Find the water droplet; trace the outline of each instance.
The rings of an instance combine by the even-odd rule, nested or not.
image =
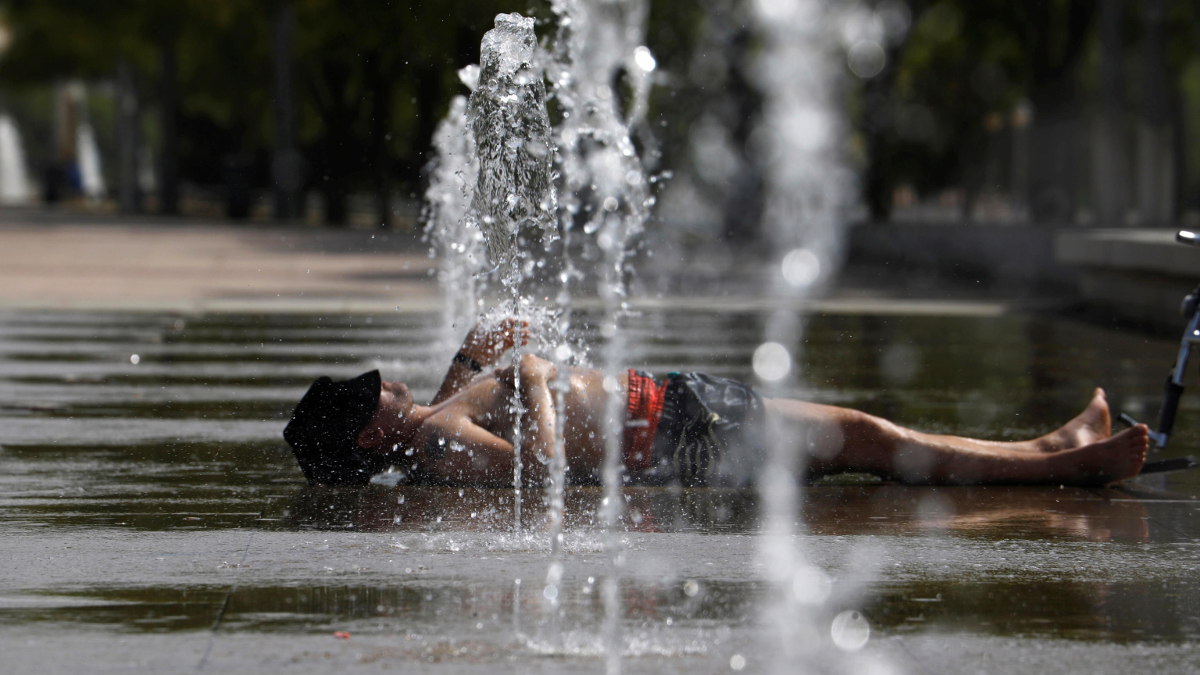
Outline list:
[[[735,654],[731,656],[729,661],[730,669],[734,671],[742,671],[747,666],[745,657],[740,654]]]
[[[830,632],[834,644],[845,651],[852,652],[862,649],[868,642],[870,635],[870,624],[860,612],[852,610],[842,612],[835,617],[831,625]]]
[[[881,45],[873,40],[861,40],[854,43],[850,48],[847,54],[848,65],[853,73],[860,78],[869,79],[877,75],[884,69],[887,60],[886,55]]]
[[[781,269],[784,279],[791,285],[798,288],[807,288],[817,281],[821,275],[821,263],[817,254],[807,248],[797,248],[788,252],[784,257],[781,263]]]
[[[781,344],[774,342],[767,342],[760,345],[753,354],[752,365],[757,376],[764,381],[779,381],[789,374],[791,367],[791,357],[787,349]]]
[[[832,581],[820,569],[812,567],[805,567],[795,571],[792,580],[792,595],[798,603],[806,605],[817,606],[824,602],[829,596],[832,590]]]
[[[648,47],[644,46],[637,46],[634,51],[634,61],[641,70],[648,73],[654,71],[657,65],[656,60]]]
[[[605,392],[611,394],[620,391],[620,385],[616,377],[609,375],[604,377],[602,385]]]

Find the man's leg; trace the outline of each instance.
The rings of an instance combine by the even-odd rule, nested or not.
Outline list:
[[[1135,476],[1144,462],[1148,446],[1148,428],[1141,424],[1114,436],[1110,435],[1109,412],[1101,390],[1097,390],[1087,408],[1078,416],[1055,431],[1037,439],[1015,442],[1000,442],[918,432],[856,410],[787,399],[766,399],[766,408],[773,417],[784,425],[786,437],[804,439],[806,446],[810,473],[865,472],[910,483],[960,484],[1031,483],[1103,484]]]

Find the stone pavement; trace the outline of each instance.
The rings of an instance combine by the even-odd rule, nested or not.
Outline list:
[[[90,214],[18,209],[0,209],[0,307],[59,309],[125,309],[211,311],[294,309],[341,311],[397,308],[428,309],[438,302],[433,263],[418,233],[341,230],[302,226],[154,218],[120,218]]]
[[[304,490],[278,435],[282,416],[317,370],[445,363],[416,312],[439,304],[425,247],[416,235],[368,231],[0,210],[0,372],[0,533],[7,564],[0,576],[0,650],[3,672],[454,672],[598,672],[605,663],[590,641],[605,619],[591,581],[612,573],[584,518],[569,531],[565,589],[578,646],[550,651],[535,638],[547,565],[543,544],[477,526],[478,517],[510,524],[504,501],[482,492],[375,489],[350,493]],[[1121,490],[926,488],[852,483],[815,486],[802,503],[806,551],[841,589],[828,607],[863,609],[875,630],[867,651],[883,659],[877,668],[809,668],[815,672],[1044,673],[1193,672],[1200,652],[1196,475],[1149,477]],[[747,599],[768,591],[760,581],[751,510],[725,492],[645,490],[629,494],[640,514],[682,513],[681,519],[651,518],[625,533],[630,563],[622,588],[629,638],[622,672],[732,672],[735,655],[755,673],[757,615]],[[846,324],[846,364],[874,370],[877,354],[905,355],[877,344],[904,320],[878,321],[886,313],[908,316],[928,341],[923,314],[971,314],[985,319],[955,323],[946,337],[980,342],[966,349],[953,340],[934,366],[948,378],[994,346],[1051,364],[995,402],[996,384],[982,376],[965,392],[913,387],[898,398],[924,400],[923,411],[951,407],[972,420],[1078,375],[1065,364],[1096,360],[1078,371],[1146,372],[1143,361],[1153,361],[1152,385],[1122,388],[1129,400],[1157,400],[1161,343],[1103,343],[1091,331],[1051,341],[1044,326],[1031,328],[1033,346],[994,337],[1011,302],[912,280],[889,287],[861,272],[820,309],[873,315],[869,321]],[[744,295],[701,296],[696,288],[724,294],[725,285],[681,283],[641,302],[677,309],[764,309],[778,300]],[[683,345],[644,350],[667,365],[746,348],[685,327]],[[316,313],[373,312],[377,321],[325,320]],[[722,282],[747,270],[734,261],[710,274]],[[265,343],[257,312],[280,312]],[[871,392],[900,386],[887,379],[860,385]],[[143,312],[46,312],[42,309],[147,310]],[[585,488],[574,497],[600,499]],[[595,513],[593,504],[568,513]]]
[[[419,232],[329,228],[317,226],[145,216],[129,217],[71,211],[0,208],[0,308],[62,310],[66,309],[207,312],[331,312],[431,311],[441,305],[435,265]],[[643,261],[632,303],[644,309],[774,308],[783,303],[834,313],[998,315],[1015,309],[1046,306],[1047,299],[960,284],[952,288],[927,278],[875,268],[844,271],[830,297],[820,300],[763,296],[768,268],[724,248],[705,252],[657,251],[656,257]],[[585,307],[595,299],[575,298],[576,307]]]

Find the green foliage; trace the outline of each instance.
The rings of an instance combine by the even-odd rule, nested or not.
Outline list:
[[[856,82],[846,111],[858,121],[858,142],[870,189],[885,193],[903,182],[928,193],[967,183],[997,128],[1010,124],[1017,106],[1032,100],[1042,111],[1063,105],[1081,120],[1097,89],[1096,0],[908,0],[912,24],[902,42],[888,46],[889,66],[872,80]],[[232,156],[251,158],[256,184],[266,186],[276,133],[273,30],[276,12],[286,0],[0,0],[0,16],[11,32],[11,45],[0,57],[0,102],[32,120],[32,109],[50,104],[41,86],[69,79],[110,83],[119,62],[132,66],[143,111],[159,106],[164,48],[176,53],[180,167],[186,178],[200,184],[219,184],[225,161]],[[298,141],[306,160],[309,185],[336,202],[352,191],[417,190],[433,130],[453,96],[464,92],[455,71],[478,60],[479,41],[497,13],[517,11],[550,20],[549,3],[541,0],[291,0],[296,16],[293,50]],[[649,123],[666,166],[691,161],[689,132],[706,115],[735,126],[730,136],[745,142],[756,110],[750,74],[741,71],[758,46],[745,28],[745,0],[652,0],[646,40],[658,59],[660,86],[653,91]],[[1190,120],[1200,103],[1200,70],[1195,52],[1197,10],[1195,4],[1169,0],[1167,52],[1183,120]],[[1126,3],[1126,69],[1131,113],[1137,108],[1141,3]],[[111,101],[93,106],[92,117],[102,135],[116,115]],[[38,136],[48,135],[45,119],[29,123]],[[712,48],[732,49],[733,55],[705,54]],[[152,140],[159,131],[148,122],[144,137]]]

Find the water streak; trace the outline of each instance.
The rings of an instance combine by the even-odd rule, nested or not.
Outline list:
[[[625,408],[617,378],[626,355],[619,328],[627,302],[628,253],[642,232],[655,199],[632,133],[645,117],[647,96],[656,62],[643,42],[648,6],[645,0],[550,0],[558,25],[543,49],[535,43],[532,20],[515,14],[497,16],[496,27],[484,36],[478,79],[465,110],[456,105],[439,133],[439,166],[430,189],[429,229],[444,266],[460,267],[442,273],[443,286],[456,293],[455,284],[472,288],[476,313],[483,302],[478,279],[497,271],[513,313],[531,311],[531,304],[553,300],[553,310],[536,322],[555,338],[541,345],[560,367],[559,392],[567,386],[565,365],[587,362],[587,353],[570,343],[573,298],[595,294],[603,302],[598,330],[606,345],[599,358],[610,395],[605,413],[611,431],[602,475],[607,494],[600,512],[611,569],[601,588],[606,610],[605,634],[608,672],[619,672],[622,639],[619,633],[621,561],[620,526],[623,502],[620,443]],[[551,457],[547,498],[552,553],[543,589],[549,644],[560,641],[557,620],[561,580],[562,492],[567,477],[562,437]],[[550,126],[544,71],[557,122]],[[460,302],[454,311],[460,320],[473,309]],[[486,266],[480,263],[479,244],[486,250]],[[464,184],[470,195],[468,205],[462,199]],[[462,152],[458,160],[443,155]],[[520,464],[515,477],[520,490]],[[474,70],[464,80],[472,84]]]
[[[842,232],[855,181],[844,154],[845,132],[840,121],[839,84],[841,45],[836,41],[855,17],[856,3],[837,4],[813,0],[754,0],[751,13],[764,46],[754,68],[763,97],[763,118],[755,133],[754,151],[766,169],[764,231],[775,257],[766,293],[782,299],[820,295],[840,257]],[[856,638],[870,633],[859,613],[827,616],[833,590],[822,569],[809,562],[798,546],[794,518],[801,496],[795,476],[801,475],[808,428],[774,428],[770,466],[759,479],[764,501],[764,535],[760,540],[760,555],[773,591],[762,608],[768,672],[794,672],[796,664],[804,663],[815,672],[859,672],[868,664],[847,654],[862,647]],[[753,364],[766,395],[792,388],[802,375],[792,366],[802,361],[796,352],[804,326],[802,318],[789,310],[771,314]],[[855,629],[855,642],[844,638],[851,623]]]
[[[23,148],[18,130],[11,116],[4,114],[0,116],[0,204],[15,204],[26,203],[31,197],[31,189],[26,167]]]
[[[78,165],[80,180],[80,189],[88,199],[95,200],[103,198],[106,193],[106,187],[101,166],[101,157],[97,141],[91,124],[83,120],[78,126],[76,133],[77,138],[76,145],[78,152]]]
[[[441,341],[445,351],[452,350],[480,311],[480,288],[477,275],[484,268],[485,258],[481,232],[469,224],[468,213],[478,171],[474,150],[474,138],[466,118],[467,98],[459,95],[451,103],[449,111],[437,127],[433,141],[435,157],[428,168],[430,182],[425,194],[424,220],[426,236],[431,245],[430,254],[441,261],[438,274],[441,288],[454,290],[443,295],[444,328]]]
[[[552,0],[551,8],[558,17],[558,32],[547,72],[562,118],[556,134],[562,182],[561,224],[569,260],[600,261],[598,277],[590,280],[580,271],[586,265],[569,262],[562,279],[567,285],[587,289],[593,284],[602,301],[600,328],[605,344],[600,363],[609,395],[605,413],[609,431],[602,475],[606,495],[600,512],[611,569],[601,585],[606,618],[603,632],[609,673],[621,672],[622,641],[619,628],[622,547],[619,534],[623,505],[623,466],[620,443],[624,420],[624,402],[616,379],[627,354],[619,327],[627,298],[626,264],[630,246],[641,234],[654,200],[630,130],[643,119],[654,59],[643,43],[648,6],[643,0]]]

